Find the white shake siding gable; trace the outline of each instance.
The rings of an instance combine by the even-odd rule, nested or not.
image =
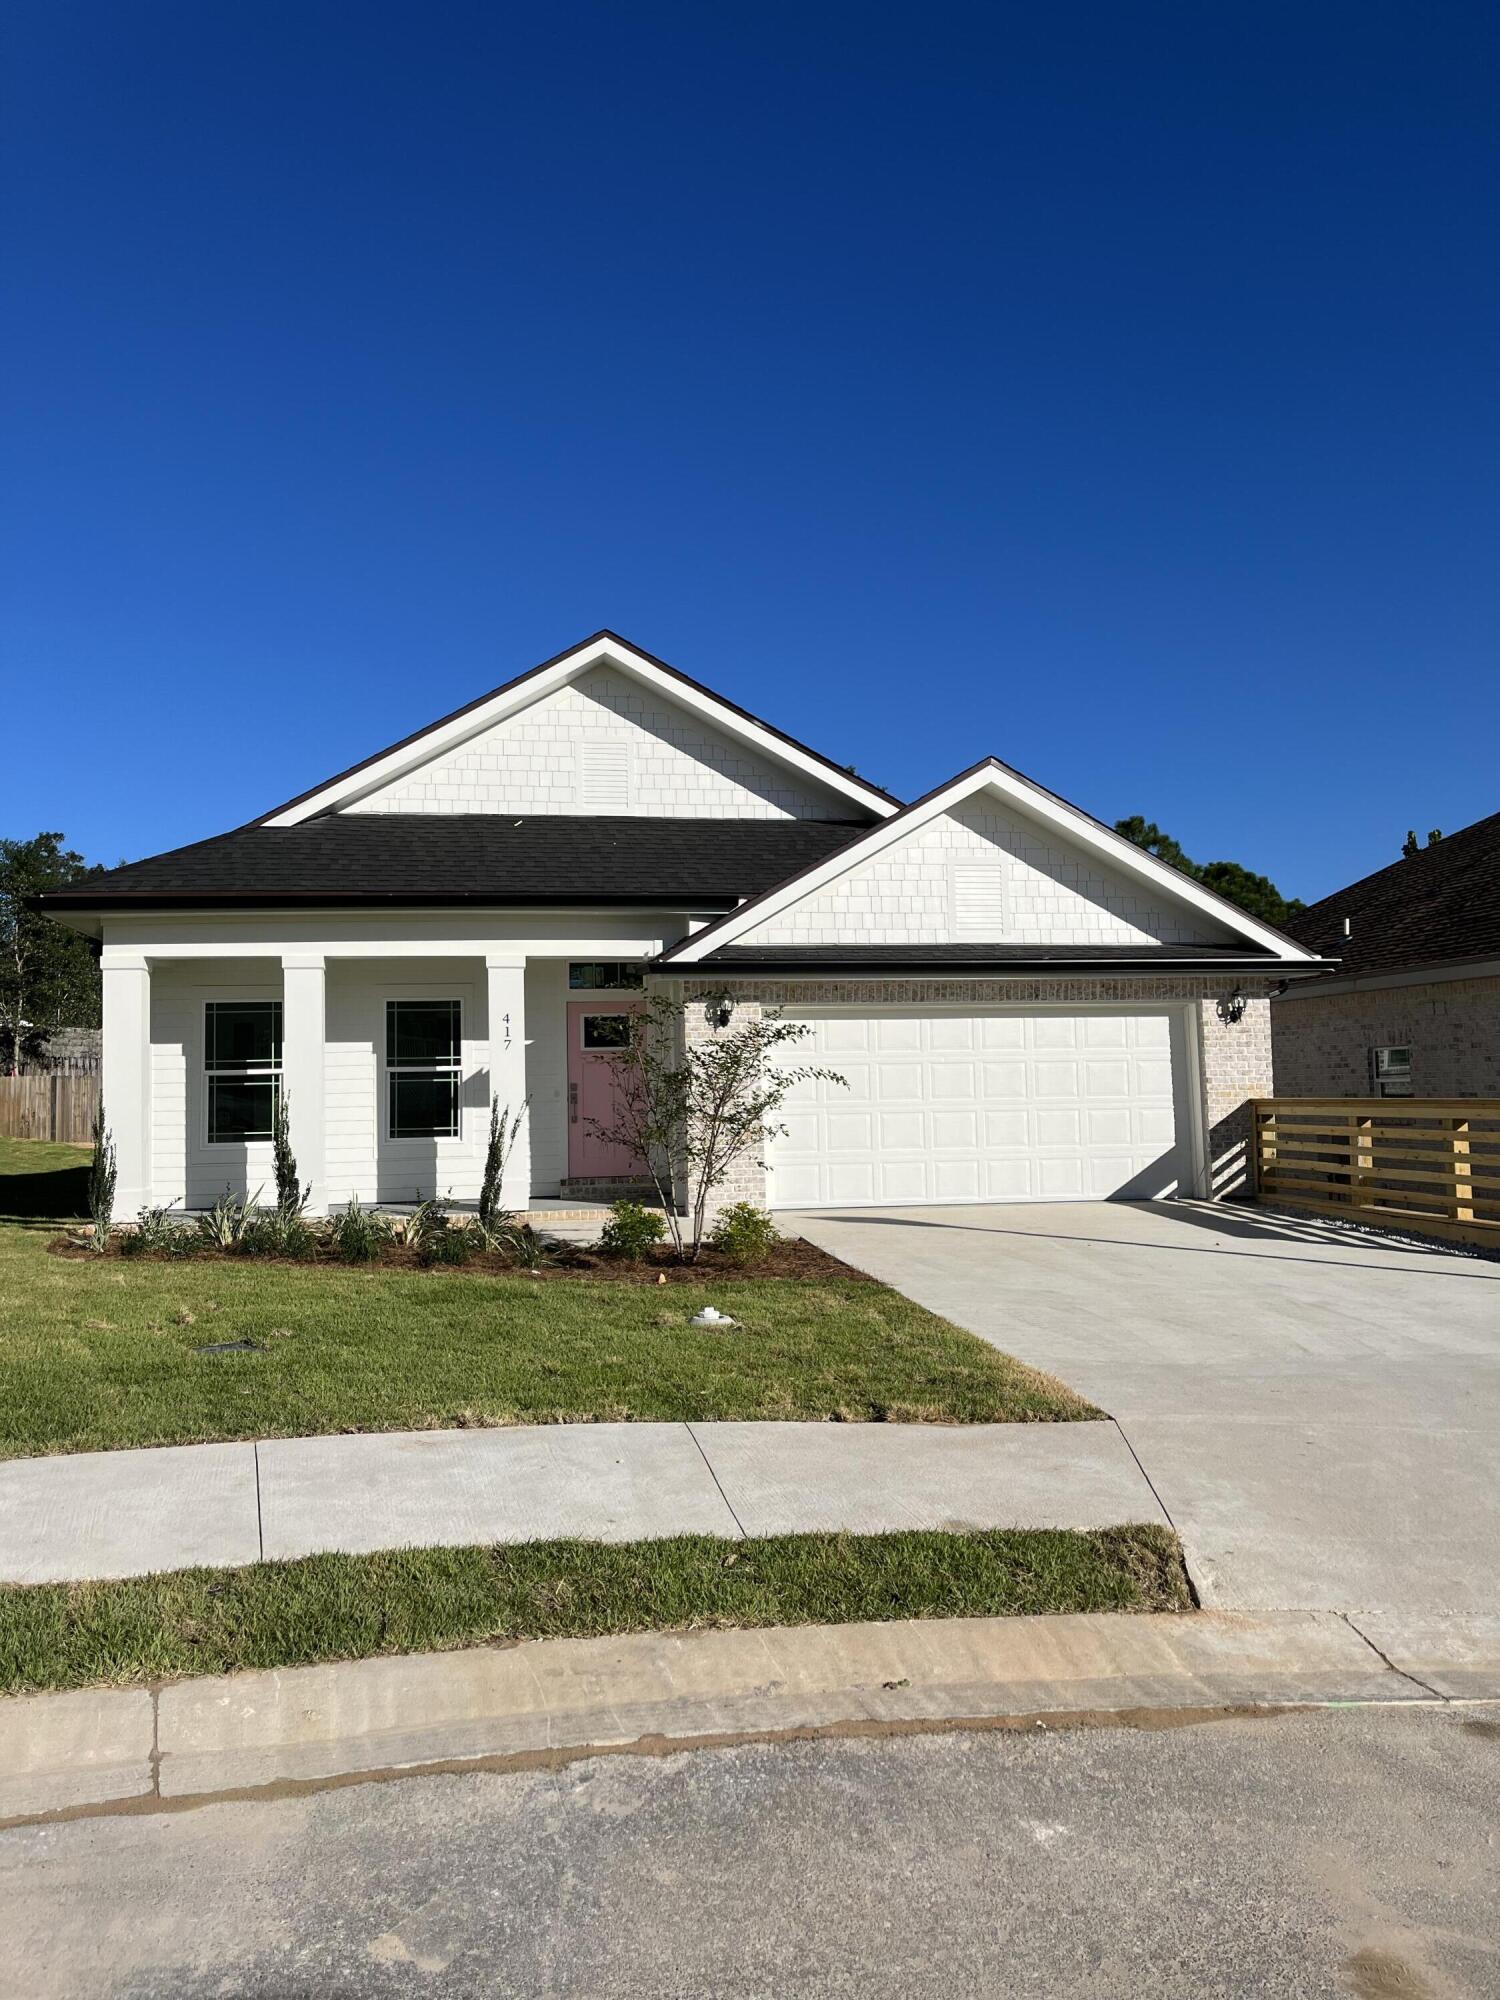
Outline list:
[[[1083,850],[1070,849],[1043,826],[987,798],[963,800],[734,940],[743,946],[910,945],[972,941],[985,928],[990,942],[1127,946],[1220,942],[1231,935],[1207,916],[1174,904]]]
[[[625,674],[601,665],[535,703],[344,808],[348,812],[573,814],[590,813],[649,817],[860,818],[860,809],[838,794],[776,763]]]

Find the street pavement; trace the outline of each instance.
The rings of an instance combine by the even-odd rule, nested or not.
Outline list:
[[[1392,1706],[1199,1721],[1163,1713],[1150,1727],[1103,1726],[759,1744],[658,1757],[595,1757],[555,1770],[418,1777],[299,1796],[19,1829],[0,1835],[1,1993],[8,2000],[371,2000],[378,1996],[552,1996],[554,2000],[772,2000],[821,1995],[873,2000],[1051,1995],[1101,2000],[1352,1995],[1361,2000],[1477,2000],[1500,1991],[1500,1885],[1494,1803],[1500,1778],[1500,1709]]]

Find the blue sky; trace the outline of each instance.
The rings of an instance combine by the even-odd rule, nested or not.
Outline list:
[[[1239,858],[1310,899],[1395,858],[1407,825],[1455,827],[1500,808],[1500,257],[1499,13],[1488,5],[781,6],[176,4],[22,0],[9,11],[3,260],[11,303],[0,344],[8,521],[0,543],[4,708],[22,750],[6,755],[0,833],[60,827],[94,859],[134,857],[233,826],[605,624],[907,797],[990,751],[1106,818],[1140,810],[1201,858]]]

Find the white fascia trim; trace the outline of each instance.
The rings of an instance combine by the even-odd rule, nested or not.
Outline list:
[[[1041,822],[1056,827],[1069,841],[1096,850],[1115,868],[1142,879],[1169,898],[1192,907],[1287,962],[1313,960],[1316,956],[1092,819],[1003,766],[992,762],[972,770],[863,836],[814,869],[744,905],[710,930],[692,937],[671,953],[670,965],[694,963],[798,903],[966,799],[982,791],[993,792]]]
[[[667,673],[628,646],[614,639],[600,639],[575,650],[477,706],[465,711],[265,820],[267,827],[289,827],[347,805],[379,789],[541,699],[601,663],[609,665],[647,685],[672,702],[710,721],[715,727],[752,745],[761,754],[883,818],[899,810],[892,802],[849,775],[832,768],[705,693]]]

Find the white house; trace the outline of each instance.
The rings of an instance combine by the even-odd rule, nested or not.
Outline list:
[[[765,1155],[728,1193],[780,1207],[1221,1194],[1241,1183],[1245,1099],[1271,1091],[1269,994],[1326,963],[992,758],[907,806],[607,631],[233,832],[118,869],[42,899],[48,913],[102,941],[104,1102],[118,1148],[120,1213],[149,1202],[191,1208],[269,1184],[271,1107],[285,1090],[294,1148],[314,1207],[478,1192],[490,1101],[530,1108],[506,1193],[512,1204],[630,1181],[639,1165],[597,1137],[627,1016],[653,988],[686,996],[689,1036],[712,1035],[725,1011],[775,1006],[810,1025],[806,1050],[845,1079],[799,1086]]]

